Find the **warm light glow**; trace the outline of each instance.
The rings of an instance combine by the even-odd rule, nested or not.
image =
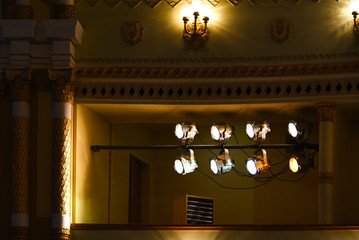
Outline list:
[[[180,12],[180,16],[179,16],[182,22],[183,17],[188,17],[190,22],[192,22],[194,18],[193,14],[194,12],[198,12],[199,14],[199,19],[201,19],[201,22],[204,17],[209,17],[209,20],[212,22],[214,18],[214,15],[210,5],[206,2],[202,2],[201,0],[192,0],[192,4],[190,4],[190,6],[183,8],[182,9]]]
[[[350,13],[354,11],[359,11],[359,1],[357,0],[352,0],[350,4],[349,5],[349,9]]]
[[[247,123],[246,128],[246,132],[248,136],[248,137],[252,139],[253,138],[255,134],[253,125],[251,123]]]
[[[300,167],[296,158],[292,157],[293,158],[290,158],[289,162],[289,166],[290,170],[294,173],[297,173],[299,171]]]
[[[174,163],[174,167],[175,171],[179,174],[182,174],[184,169],[183,165],[181,160],[177,159],[176,159]]]
[[[211,158],[210,163],[210,168],[211,170],[214,174],[218,174],[219,169],[218,169],[217,165],[216,160],[215,158]]]
[[[176,137],[180,139],[184,136],[184,132],[183,131],[182,126],[181,124],[177,124],[175,128],[175,133]]]
[[[219,140],[220,136],[220,133],[217,127],[218,126],[212,126],[210,131],[211,133],[211,135],[212,139],[216,141]]]
[[[296,125],[296,123],[294,122],[289,122],[288,127],[288,131],[291,136],[295,138],[296,137],[298,136],[298,131]]]
[[[246,163],[246,168],[248,172],[252,175],[256,175],[258,171],[256,165],[255,160],[251,158],[249,158]]]

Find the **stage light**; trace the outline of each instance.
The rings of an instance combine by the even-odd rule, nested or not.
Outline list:
[[[194,171],[198,166],[196,159],[195,161],[194,153],[192,149],[189,149],[174,161],[174,168],[177,173],[183,175],[185,175]]]
[[[260,121],[262,122],[247,122],[246,127],[246,132],[248,137],[256,142],[261,142],[265,141],[267,133],[271,131],[269,125],[269,123],[265,121]]]
[[[295,139],[298,143],[300,143],[304,142],[307,138],[312,129],[312,125],[311,123],[303,122],[298,122],[291,120],[288,124],[288,131],[291,137]]]
[[[314,167],[314,163],[313,156],[305,153],[304,151],[299,152],[301,153],[295,154],[289,159],[289,168],[293,173],[297,173],[307,171],[309,168]]]
[[[246,168],[248,172],[252,175],[263,173],[270,167],[270,163],[267,158],[267,155],[266,150],[262,149],[259,149],[254,153],[252,158],[248,158],[246,161]]]
[[[223,149],[225,150],[221,151],[220,155],[216,156],[212,156],[210,159],[210,168],[214,174],[220,175],[228,172],[233,168],[234,168],[234,160],[230,157],[228,149]]]
[[[195,136],[198,132],[197,127],[192,123],[178,123],[175,127],[175,134],[178,139],[182,139],[182,143],[185,144],[191,143],[194,139]]]
[[[224,123],[219,123],[221,124],[213,124],[210,130],[212,139],[218,142],[222,143],[226,143],[232,135],[232,133],[234,130],[232,126],[228,124]]]

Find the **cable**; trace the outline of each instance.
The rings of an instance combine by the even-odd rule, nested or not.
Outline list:
[[[221,187],[226,189],[237,190],[248,190],[258,188],[270,182],[274,179],[276,178],[272,178],[265,182],[259,185],[252,187],[231,187],[225,186],[219,183],[211,177],[197,168],[197,171],[211,180],[216,184]]]
[[[244,153],[250,158],[251,156],[243,149],[239,149]],[[239,142],[237,138],[235,133],[233,133],[233,135],[235,139],[237,144],[239,144]]]
[[[202,144],[206,144],[205,143],[199,135],[198,136],[199,141],[200,140]],[[211,149],[208,149],[213,155],[217,157],[217,153],[216,155]]]

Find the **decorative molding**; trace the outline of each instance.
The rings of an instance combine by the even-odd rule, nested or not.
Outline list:
[[[115,64],[113,65],[122,64],[131,64],[129,65],[138,64],[182,64],[205,63],[235,63],[266,62],[270,63],[277,62],[284,62],[293,61],[291,62],[299,61],[308,62],[306,61],[325,60],[330,60],[337,59],[342,62],[353,61],[352,58],[359,58],[359,53],[355,52],[349,52],[347,53],[335,53],[313,54],[294,55],[280,56],[269,56],[247,57],[214,57],[192,58],[82,58],[76,59],[76,65],[86,64]]]
[[[32,19],[33,17],[33,7],[34,6],[30,5],[19,4],[15,6],[15,18],[18,19]]]
[[[274,19],[274,22],[268,25],[268,29],[270,36],[272,39],[274,41],[278,43],[282,43],[286,41],[290,36],[292,32],[292,25],[288,23],[287,23],[286,19]]]
[[[55,102],[68,102],[72,104],[73,103],[74,89],[73,74],[73,70],[74,69],[71,68],[67,69],[48,69],[49,77],[51,81],[53,89],[53,97]]]
[[[116,81],[103,81],[104,78],[99,78],[99,81],[88,81],[84,80],[76,82],[76,98],[87,99],[143,101],[158,101],[162,100],[175,101],[208,101],[245,102],[258,102],[269,101],[273,102],[293,99],[297,101],[298,97],[302,100],[314,101],[332,100],[346,98],[358,98],[359,94],[359,79],[346,80],[341,78],[335,80],[319,78],[315,80],[311,78],[307,80],[301,79],[286,81],[281,80],[271,81],[261,80],[255,81],[238,81],[238,78],[234,79],[220,79],[220,81],[203,80],[201,81],[193,81],[193,78],[185,79],[167,79],[165,78],[154,81],[146,81],[145,79],[138,81],[133,79],[121,80],[124,78],[118,77]]]
[[[324,172],[320,172],[319,174],[318,172],[318,183],[321,184],[333,184],[333,173]]]
[[[64,4],[57,4],[55,7],[55,19],[76,19],[75,7],[74,5]]]
[[[142,39],[143,41],[144,33],[145,29],[140,21],[128,21],[124,23],[122,27],[122,34],[124,41],[131,45],[135,45],[141,41]]]
[[[13,101],[21,101],[30,102],[31,96],[31,87],[30,83],[31,75],[31,70],[27,68],[9,68],[5,70],[6,72],[6,77],[9,82],[10,87],[11,89],[12,97]]]
[[[133,8],[137,7],[141,2],[144,2],[152,8],[154,8],[164,1],[168,3],[171,7],[175,7],[181,0],[87,0],[87,1],[90,5],[94,7],[99,5],[99,3],[106,3],[109,7],[113,8],[119,6],[119,5],[122,1],[127,3],[127,4]],[[216,6],[222,1],[220,0],[207,0],[211,5],[215,7]],[[231,5],[236,6],[239,4],[240,0],[228,0],[228,1]],[[253,5],[253,6],[257,6],[260,2],[260,0],[249,0],[247,1]],[[281,1],[282,0],[271,0],[272,4],[278,5]],[[297,4],[301,2],[301,0],[295,0],[293,1],[296,5]],[[314,3],[317,3],[321,0],[313,0]],[[340,0],[335,0],[338,1]]]
[[[331,102],[324,102],[320,103],[317,103],[316,106],[318,110],[320,119],[320,121],[326,121],[333,122],[334,120],[334,112],[336,104]],[[359,88],[359,85],[358,86]]]
[[[76,70],[76,77],[91,78],[227,78],[250,77],[268,77],[289,76],[312,75],[343,73],[355,73],[359,72],[359,61],[353,62],[320,63],[304,64],[273,65],[263,66],[234,66],[212,67],[112,67],[84,68],[78,67]]]

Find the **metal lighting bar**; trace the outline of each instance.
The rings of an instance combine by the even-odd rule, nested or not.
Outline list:
[[[207,144],[199,145],[140,145],[136,146],[132,145],[116,145],[112,146],[108,145],[93,145],[90,147],[92,151],[97,152],[103,150],[159,150],[182,149],[224,149],[222,148],[231,149],[259,149],[263,148],[268,149],[277,149],[300,148],[305,148],[319,151],[319,144],[314,144],[302,143],[300,144],[269,144],[247,145],[205,145]]]

